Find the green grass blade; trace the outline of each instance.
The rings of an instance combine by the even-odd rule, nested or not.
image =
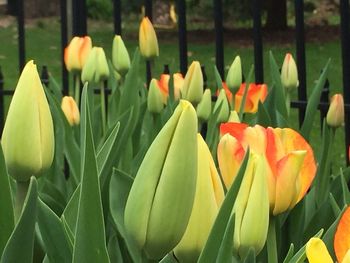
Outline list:
[[[35,177],[31,177],[29,186],[26,198],[23,205],[23,209],[20,217],[4,249],[0,262],[3,263],[29,263],[33,262],[33,251],[35,234],[35,226],[37,210],[37,201],[38,195],[37,182]]]

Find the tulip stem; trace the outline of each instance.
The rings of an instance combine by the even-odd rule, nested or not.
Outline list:
[[[274,217],[272,216],[271,216],[268,230],[267,243],[268,261],[270,263],[278,263],[277,247],[276,236],[276,221]]]
[[[16,181],[16,187],[17,185],[15,200],[14,214],[15,218],[15,222],[17,223],[20,217],[25,199],[26,197],[29,186],[29,179],[28,181],[22,182]]]
[[[103,135],[105,135],[106,129],[106,111],[105,94],[105,90],[104,83],[105,82],[101,81],[100,88],[101,109],[102,125],[102,131]]]
[[[75,99],[76,103],[78,106],[79,109],[80,107],[80,78],[79,74],[75,74],[74,76],[75,86]]]
[[[286,102],[287,116],[291,115],[290,114],[290,93],[288,90],[286,93],[286,98],[285,96]]]

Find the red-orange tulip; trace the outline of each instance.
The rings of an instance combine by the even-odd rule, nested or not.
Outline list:
[[[338,262],[343,262],[343,260],[345,256],[350,249],[350,207],[348,207],[343,214],[338,224],[336,232],[334,238],[334,249]]]
[[[265,84],[257,84],[251,83],[248,90],[244,109],[244,112],[250,113],[254,113],[257,112],[258,108],[259,101],[264,102],[266,98],[267,94],[267,85]],[[246,86],[247,85],[243,82],[238,91],[235,95],[235,109],[238,113],[239,112],[241,105]]]
[[[92,48],[92,42],[90,37],[89,36],[79,37],[75,36],[71,41],[64,51],[64,60],[66,67],[68,71],[81,71],[84,65],[89,53]]]

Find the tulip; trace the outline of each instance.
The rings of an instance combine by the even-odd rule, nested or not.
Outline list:
[[[19,182],[27,182],[32,175],[39,176],[42,172],[50,167],[52,163],[54,154],[54,134],[53,123],[49,107],[41,81],[36,66],[33,61],[29,61],[24,68],[20,77],[10,105],[2,136],[1,142],[8,171],[11,176]]]
[[[240,119],[238,115],[237,111],[230,111],[230,113],[229,117],[228,122],[238,122],[239,124],[240,120]]]
[[[179,243],[174,250],[174,253],[177,259],[181,262],[197,262],[200,254],[208,238],[210,231],[222,202],[224,198],[224,192],[219,175],[209,149],[207,145],[199,133],[197,136],[198,148],[198,168],[196,192],[192,211],[189,222],[184,235]]]
[[[209,118],[211,113],[212,108],[211,93],[210,89],[206,89],[204,92],[202,99],[198,105],[196,111],[197,111],[197,115],[199,119],[204,121],[208,121]]]
[[[266,178],[267,172],[267,168],[264,156],[252,153],[249,159],[243,180],[234,205],[235,221],[234,238],[234,248],[241,257],[241,258],[245,258],[250,248],[253,247],[257,255],[263,248],[266,241],[269,223],[269,198],[267,188],[268,188]]]
[[[106,57],[103,48],[99,47],[93,47],[91,51],[83,68],[81,77],[83,83],[87,82],[94,83],[99,83],[104,80],[108,79],[109,75],[109,69]]]
[[[162,111],[163,107],[163,100],[161,92],[158,86],[157,81],[156,79],[152,79],[150,83],[150,85],[147,100],[147,109],[152,113],[159,113]]]
[[[170,75],[168,74],[161,74],[160,78],[157,84],[161,92],[163,104],[167,105],[167,101],[169,94],[169,89],[168,84],[170,79]]]
[[[223,89],[221,89],[213,110],[214,114],[219,110],[217,117],[217,123],[220,123],[225,122],[228,120],[229,114],[230,113],[229,106],[226,96],[225,90]],[[219,108],[219,106],[220,107],[220,111]],[[221,105],[221,108],[220,106]]]
[[[306,245],[306,253],[309,263],[333,263],[333,261],[324,243],[321,239],[317,238],[314,237],[309,240]]]
[[[236,139],[230,143],[230,148],[234,150],[243,147],[245,149],[249,146],[250,150],[255,153],[264,155],[269,168],[267,177],[268,183],[270,206],[270,210],[273,215],[276,215],[291,209],[303,198],[310,186],[316,174],[316,165],[312,149],[308,143],[294,130],[287,128],[264,128],[258,125],[252,127],[248,127],[244,124],[238,123],[226,123],[221,125],[220,131],[222,135],[228,133]],[[225,156],[231,151],[218,151],[218,158],[221,172],[227,167],[230,157]],[[233,179],[226,179],[227,182],[232,182],[235,174],[227,174]],[[239,163],[237,157],[235,162]]]
[[[331,99],[330,105],[327,113],[326,120],[328,125],[335,128],[339,127],[343,125],[344,125],[344,103],[343,96],[340,94],[335,94]]]
[[[350,262],[350,228],[349,229],[350,223],[350,208],[348,207],[343,214],[340,219],[334,236],[334,251],[337,258],[338,262],[345,262],[345,258],[347,258],[348,262]]]
[[[123,76],[127,73],[130,67],[130,58],[128,52],[122,39],[120,35],[115,35],[114,40],[113,38],[112,53],[112,62],[114,67],[119,74]]]
[[[192,210],[196,188],[197,166],[197,142],[196,138],[197,130],[197,118],[195,110],[191,104],[182,99],[171,117],[159,133],[149,148],[143,160],[137,173],[129,194],[126,205],[124,220],[126,229],[131,238],[135,241],[139,248],[143,250],[150,259],[161,259],[177,245],[185,232]]]
[[[61,108],[66,117],[67,120],[70,125],[71,126],[78,125],[80,122],[80,115],[79,110],[76,103],[72,97],[68,96],[64,96],[62,99],[61,106]]]
[[[244,112],[251,113],[256,113],[258,109],[259,101],[264,102],[266,98],[267,94],[267,88],[266,84],[260,84],[262,85],[250,83],[245,102]],[[238,91],[235,95],[235,109],[238,113],[239,112],[243,98],[246,86],[246,85],[247,84],[243,83]]]
[[[75,36],[71,41],[64,51],[64,60],[66,67],[68,71],[81,71],[85,63],[89,53],[91,50],[92,46],[92,42],[90,36],[80,37]]]
[[[298,72],[296,64],[291,54],[287,53],[284,60],[281,71],[281,79],[283,87],[288,91],[292,90],[298,87],[299,83],[298,78]]]
[[[184,79],[181,73],[175,73],[173,74],[174,88],[174,94],[175,100],[178,100],[180,98],[180,94],[182,87],[184,83]]]
[[[182,98],[187,100],[194,104],[198,104],[201,100],[203,95],[203,77],[200,64],[198,61],[194,61],[190,66],[186,74],[183,85],[181,89],[181,94]]]
[[[148,17],[144,17],[140,25],[139,34],[139,40],[140,52],[142,56],[149,60],[159,56],[159,50],[157,37],[155,31],[151,22]]]
[[[231,92],[233,92],[239,88],[242,83],[242,73],[241,60],[239,56],[236,56],[234,60],[229,69],[226,79],[226,83],[229,88]]]

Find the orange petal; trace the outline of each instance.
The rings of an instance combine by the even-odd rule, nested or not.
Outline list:
[[[81,65],[81,67],[83,67],[92,48],[92,42],[90,37],[88,36],[86,36],[81,38],[79,54],[79,58]]]
[[[222,123],[220,126],[220,132],[221,136],[227,133],[234,137],[239,141],[241,141],[243,137],[243,133],[244,131],[248,126],[248,125],[244,123],[239,123],[230,122],[226,123]]]
[[[338,224],[337,229],[335,233],[334,240],[334,249],[338,262],[342,262],[347,252],[350,248],[350,207],[348,207],[343,214]]]
[[[224,82],[222,82],[222,86],[226,93],[227,100],[229,101],[230,105],[232,105],[233,101],[233,96],[226,83]]]

